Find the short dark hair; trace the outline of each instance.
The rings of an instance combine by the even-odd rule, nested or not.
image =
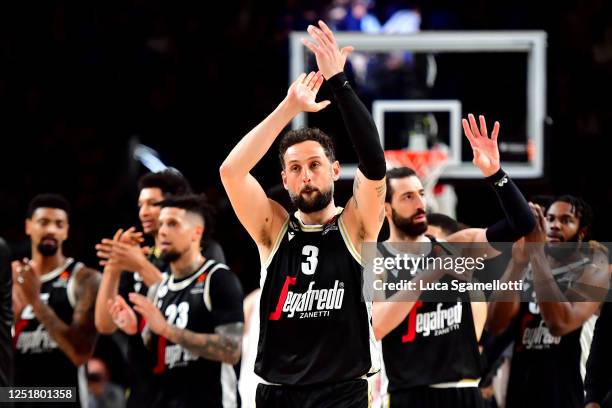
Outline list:
[[[205,227],[208,229],[208,225],[211,220],[213,212],[213,207],[209,204],[205,194],[187,194],[189,195],[177,196],[169,196],[154,205],[158,206],[162,208],[170,207],[183,209],[187,212],[199,215],[203,218]]]
[[[66,199],[61,195],[53,193],[46,193],[44,194],[40,194],[34,197],[29,203],[26,215],[28,219],[32,218],[35,211],[39,208],[50,208],[63,210],[69,217],[70,213],[70,205]]]
[[[446,235],[452,234],[460,230],[464,229],[461,224],[451,217],[447,215],[440,213],[427,213],[427,221],[429,225],[438,226],[443,230]]]
[[[318,128],[301,128],[303,129],[291,130],[284,134],[281,139],[279,145],[279,157],[283,170],[285,167],[284,156],[288,148],[294,145],[302,142],[311,140],[319,143],[323,148],[326,156],[331,162],[335,162],[335,151],[332,139]]]
[[[590,235],[593,218],[593,212],[591,206],[582,198],[566,194],[554,199],[553,203],[556,202],[564,202],[570,205],[575,214],[579,219],[579,229],[586,228],[585,233],[583,240],[587,240]]]
[[[183,195],[192,194],[192,190],[188,180],[177,170],[171,169],[167,169],[160,172],[153,172],[143,175],[139,180],[138,184],[139,190],[146,188],[159,188],[164,196],[181,196]]]
[[[391,169],[387,171],[386,176],[386,190],[385,201],[390,203],[393,195],[393,190],[391,186],[390,179],[399,179],[413,176],[418,177],[417,173],[414,169],[407,167],[397,167]]]

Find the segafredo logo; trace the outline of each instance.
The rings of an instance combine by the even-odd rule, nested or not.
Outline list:
[[[460,328],[462,317],[462,303],[458,301],[455,305],[445,308],[443,307],[443,303],[437,303],[436,310],[429,312],[419,312],[419,310],[424,304],[419,299],[411,310],[408,317],[408,331],[402,338],[402,342],[406,343],[414,341],[417,334],[421,334],[423,337],[444,335]]]
[[[345,289],[344,288],[344,283],[336,279],[332,288],[328,288],[314,289],[315,281],[310,282],[306,292],[298,293],[288,289],[295,284],[296,277],[286,277],[277,306],[275,311],[270,314],[269,320],[279,320],[284,313],[287,318],[296,318],[300,319],[326,317],[330,316],[331,311],[342,309]]]

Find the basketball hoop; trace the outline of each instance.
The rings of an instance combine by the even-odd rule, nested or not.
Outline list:
[[[421,151],[399,150],[385,150],[385,157],[388,169],[400,167],[408,167],[414,170],[420,178],[424,188],[426,196],[430,199],[429,204],[437,211],[439,207],[434,190],[443,171],[447,164],[448,160],[447,148],[443,145],[435,145],[432,149]]]

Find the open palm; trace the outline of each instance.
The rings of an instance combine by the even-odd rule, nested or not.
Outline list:
[[[479,115],[480,129],[473,115],[469,113],[468,120],[464,119],[462,121],[464,132],[470,143],[474,155],[473,162],[481,171],[487,177],[496,173],[500,167],[500,157],[497,143],[497,139],[500,127],[499,122],[495,122],[490,138],[489,138],[486,124],[484,116]]]
[[[324,80],[321,73],[312,71],[307,75],[304,73],[299,76],[290,87],[287,94],[289,101],[297,107],[300,111],[307,112],[318,112],[326,107],[331,103],[327,101],[316,102],[316,96]]]

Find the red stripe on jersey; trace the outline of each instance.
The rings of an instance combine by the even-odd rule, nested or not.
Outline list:
[[[414,341],[416,336],[416,323],[417,309],[423,306],[423,302],[420,300],[418,300],[410,311],[408,317],[408,330],[406,334],[402,338],[402,343],[405,343]]]
[[[296,281],[296,277],[287,276],[284,283],[275,311],[270,314],[269,320],[279,320],[281,316],[283,307],[286,300],[288,294],[288,290],[290,285],[295,285]]]
[[[167,341],[165,337],[158,336],[157,359],[157,363],[153,370],[153,374],[162,374],[165,370],[165,350]]]
[[[13,349],[16,350],[16,345],[19,337],[23,329],[28,325],[29,321],[27,320],[19,320],[15,325],[15,333],[13,339]]]

